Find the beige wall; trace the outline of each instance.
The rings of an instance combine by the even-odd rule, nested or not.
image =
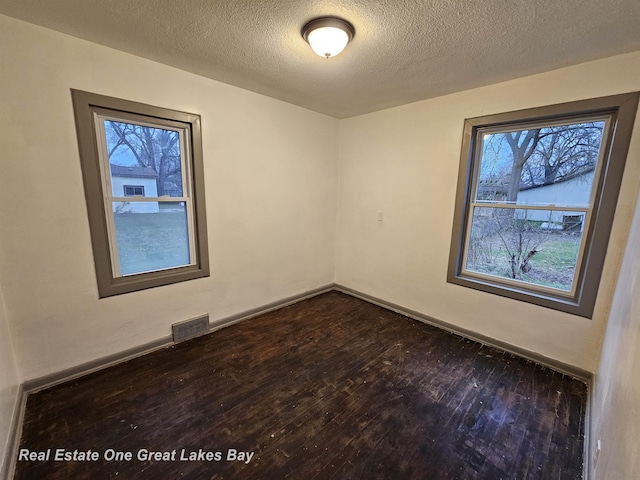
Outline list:
[[[604,342],[599,369],[596,376],[592,415],[593,420],[592,449],[597,447],[597,440],[601,439],[602,450],[599,456],[594,480],[625,479],[637,478],[640,471],[640,457],[637,452],[640,441],[640,384],[638,380],[640,368],[640,196],[635,211],[635,216],[621,268]]]
[[[2,148],[0,178],[0,274],[21,380],[30,380],[169,336],[171,324],[209,311],[212,321],[295,295],[333,282],[338,148],[338,120],[301,108],[0,15],[0,144]],[[98,299],[70,92],[74,88],[200,114],[202,121],[211,277],[105,299]]]
[[[340,121],[340,188],[336,256],[336,282],[460,327],[592,372],[595,370],[614,285],[638,189],[640,174],[640,122],[637,122],[624,180],[594,317],[590,320],[446,283],[447,269],[463,124],[465,118],[636,90],[640,90],[640,52],[528,77]],[[377,222],[377,211],[383,211],[383,222]]]
[[[0,293],[0,478],[3,478],[3,470],[9,467],[4,462],[9,445],[9,436],[14,416],[14,411],[17,406],[18,385],[19,383],[12,342],[6,318],[3,299],[1,290]]]

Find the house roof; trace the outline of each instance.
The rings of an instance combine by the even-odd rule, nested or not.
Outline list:
[[[519,190],[522,191],[530,190],[538,188],[548,187],[553,185],[557,185],[580,177],[588,174],[592,174],[595,170],[595,166],[589,166],[571,174],[566,175],[556,181],[552,183],[545,183],[533,185],[528,185],[521,183]]]
[[[595,165],[591,165],[577,171],[559,178],[552,183],[544,183],[531,185],[521,182],[519,187],[519,191],[523,191],[556,185],[566,182],[595,171]],[[498,178],[480,179],[478,183],[478,187],[483,190],[488,190],[495,191],[496,193],[505,191],[509,188],[510,178],[510,174],[504,177]]]
[[[113,176],[119,177],[152,178],[157,178],[158,176],[156,172],[152,169],[148,167],[134,166],[123,166],[112,164],[110,164],[111,174]]]
[[[266,95],[339,118],[348,117],[614,55],[639,50],[640,0],[544,0],[526,1],[484,0],[480,1],[422,0],[336,0],[317,2],[302,0],[196,0],[182,1],[148,0],[142,1],[120,0],[0,0],[0,13]],[[321,58],[312,51],[301,35],[302,26],[314,17],[336,14],[351,22],[355,28],[355,36],[343,53],[332,59]]]

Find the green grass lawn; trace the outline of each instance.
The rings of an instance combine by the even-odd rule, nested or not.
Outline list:
[[[567,291],[571,290],[581,240],[579,236],[551,232],[545,235],[545,239],[537,248],[538,252],[533,256],[530,262],[531,268],[530,272],[520,274],[519,280],[525,281],[533,284],[555,288]],[[504,278],[511,278],[509,258],[503,243],[498,236],[494,235],[483,239],[482,243],[483,254],[480,258],[476,257],[473,261],[469,261],[467,268],[474,271]]]
[[[532,262],[532,270],[527,274],[523,276],[523,280],[542,285],[567,291],[571,291],[580,245],[580,237],[571,235],[567,236],[559,234],[551,234],[548,240],[539,246],[539,253],[536,254]]]
[[[125,275],[169,268],[186,265],[190,263],[186,215],[183,211],[162,211],[158,213],[133,213],[114,215],[121,274]]]
[[[539,247],[540,252],[536,255],[536,265],[545,268],[574,268],[579,250],[580,244],[580,238],[572,236],[565,236],[554,234]]]

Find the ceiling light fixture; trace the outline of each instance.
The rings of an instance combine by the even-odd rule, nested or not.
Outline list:
[[[302,29],[302,36],[309,44],[315,53],[323,57],[329,58],[337,55],[342,51],[355,35],[355,30],[352,24],[338,17],[322,17],[309,21]]]

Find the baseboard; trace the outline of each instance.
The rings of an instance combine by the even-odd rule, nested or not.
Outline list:
[[[592,480],[594,476],[593,462],[592,455],[594,444],[592,437],[593,432],[592,425],[592,418],[595,378],[593,373],[574,366],[516,346],[470,331],[410,309],[401,306],[338,284],[335,284],[334,290],[359,298],[405,316],[450,332],[457,335],[518,356],[565,374],[569,375],[585,383],[587,387],[587,402],[585,416],[585,426],[583,456],[583,480]]]
[[[590,480],[595,478],[595,473],[593,457],[594,449],[598,441],[593,439],[594,431],[592,422],[593,420],[592,412],[594,411],[593,407],[593,403],[595,396],[595,386],[596,380],[595,375],[587,384],[588,391],[587,404],[585,415],[585,425],[583,459],[583,480]]]
[[[27,381],[19,386],[8,445],[0,474],[0,478],[9,480],[13,477],[26,405],[27,395],[118,364],[153,352],[160,349],[166,348],[174,344],[171,336],[166,336],[157,340],[85,363],[48,375]],[[210,331],[215,331],[250,318],[282,308],[333,290],[335,284],[328,284],[323,286],[294,295],[227,317],[213,321],[210,326]]]
[[[293,304],[329,291],[335,290],[361,299],[406,316],[442,329],[463,337],[519,356],[555,370],[572,376],[584,382],[592,381],[593,373],[551,358],[469,330],[464,329],[421,313],[339,284],[328,284],[321,287],[288,297],[214,321],[210,324],[210,331],[214,331],[250,318]],[[23,391],[27,394],[35,392],[132,359],[172,345],[171,335],[151,342],[79,365],[59,372],[24,382]]]
[[[210,326],[210,331],[215,331],[231,325],[299,302],[330,291],[338,291],[377,305],[405,316],[447,331],[462,337],[487,345],[532,361],[561,373],[567,374],[586,383],[589,389],[589,398],[592,398],[593,373],[542,355],[448,323],[421,313],[338,284],[328,284],[323,286],[214,321]],[[171,335],[152,342],[79,365],[66,370],[25,382],[19,388],[10,440],[0,477],[9,480],[13,474],[26,402],[28,394],[59,384],[132,359],[172,345]],[[591,469],[590,454],[591,450],[590,431],[590,417],[591,405],[589,400],[585,422],[585,429],[584,480],[589,480]]]
[[[9,432],[9,436],[7,444],[7,449],[4,456],[4,461],[0,470],[0,479],[9,480],[13,478],[18,449],[21,438],[22,426],[26,404],[26,395],[23,386],[19,385],[16,394],[16,398]]]
[[[151,342],[103,357],[48,375],[25,381],[23,385],[24,390],[27,395],[83,376],[135,358],[169,346],[173,344],[172,337],[168,336]]]
[[[512,354],[516,355],[577,379],[589,384],[594,376],[591,372],[526,349],[468,330],[404,307],[361,292],[351,288],[336,284],[333,289],[377,305],[408,317],[444,330],[457,335]]]
[[[147,354],[160,349],[166,348],[174,344],[171,336],[167,336],[151,342],[72,367],[68,369],[24,382],[23,389],[27,395],[103,369]],[[213,321],[210,326],[210,332],[233,324],[301,301],[332,290],[335,284],[328,284],[321,287],[307,291],[272,302],[225,318]]]
[[[250,318],[279,309],[299,302],[333,290],[335,289],[335,284],[331,283],[318,288],[314,289],[273,302],[221,319],[215,321],[211,323],[211,332]]]

